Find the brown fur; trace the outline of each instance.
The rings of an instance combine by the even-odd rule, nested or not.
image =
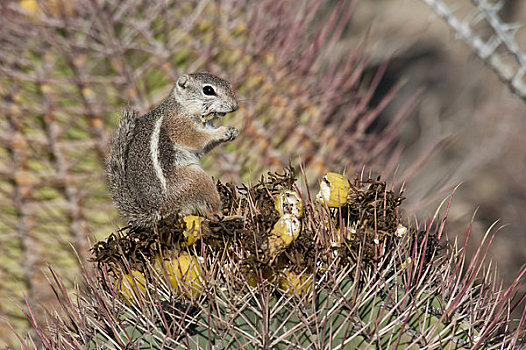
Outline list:
[[[178,214],[182,215],[197,214],[205,216],[220,215],[221,202],[213,181],[200,166],[200,158],[220,143],[231,141],[237,137],[238,131],[234,127],[224,126],[217,128],[203,122],[210,113],[229,113],[237,110],[239,106],[230,86],[227,82],[208,73],[195,73],[181,76],[167,99],[152,111],[140,117],[134,112],[125,111],[115,135],[106,168],[108,176],[110,191],[116,205],[131,224],[138,226],[151,226],[163,218]],[[208,95],[203,92],[206,85],[213,87],[214,95]]]

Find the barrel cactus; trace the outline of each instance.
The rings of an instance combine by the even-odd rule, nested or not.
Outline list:
[[[135,348],[144,349],[431,349],[516,348],[525,341],[525,316],[515,326],[510,317],[515,289],[498,290],[494,273],[483,269],[483,245],[473,262],[465,261],[464,249],[449,241],[439,243],[444,221],[432,220],[423,228],[405,226],[398,213],[402,198],[386,188],[386,184],[378,179],[359,179],[342,181],[342,175],[325,177],[339,180],[329,186],[346,185],[338,189],[338,205],[331,207],[314,200],[309,191],[302,197],[296,185],[293,171],[289,169],[283,174],[272,174],[255,185],[239,187],[217,183],[224,205],[224,219],[218,221],[199,219],[168,219],[153,230],[128,227],[93,246],[96,274],[85,273],[85,285],[73,301],[57,275],[53,274],[55,291],[64,306],[61,312],[53,314],[48,332],[35,321],[30,308],[27,314],[46,348],[111,349]],[[188,242],[189,223],[199,223],[199,233],[193,243]],[[299,220],[301,229],[297,235],[295,225],[277,225],[281,220],[292,218]]]

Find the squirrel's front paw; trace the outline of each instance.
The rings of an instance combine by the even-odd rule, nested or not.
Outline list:
[[[230,126],[224,126],[225,130],[223,134],[224,140],[226,142],[233,141],[239,134],[239,132],[237,128]]]

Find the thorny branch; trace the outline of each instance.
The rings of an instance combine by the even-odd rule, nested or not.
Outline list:
[[[515,37],[520,25],[505,23],[501,20],[498,13],[502,7],[502,2],[493,2],[486,0],[471,0],[476,7],[475,13],[463,20],[459,20],[448,6],[443,0],[422,0],[430,6],[434,13],[443,19],[459,38],[463,40],[476,54],[481,59],[494,71],[503,82],[507,84],[511,91],[526,102],[526,82],[525,78],[526,70],[526,56],[517,43]],[[479,21],[482,18],[487,22],[493,32],[491,36],[486,40],[473,29],[473,22]],[[510,62],[506,58],[510,56],[514,58],[514,62]]]

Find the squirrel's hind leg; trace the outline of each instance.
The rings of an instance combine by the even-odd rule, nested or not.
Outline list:
[[[220,217],[222,204],[218,193],[216,187],[211,178],[204,170],[198,167],[183,167],[176,170],[173,175],[173,185],[168,187],[168,196],[173,202],[178,209],[179,214],[183,216],[188,215],[197,215],[210,218],[215,217]]]

